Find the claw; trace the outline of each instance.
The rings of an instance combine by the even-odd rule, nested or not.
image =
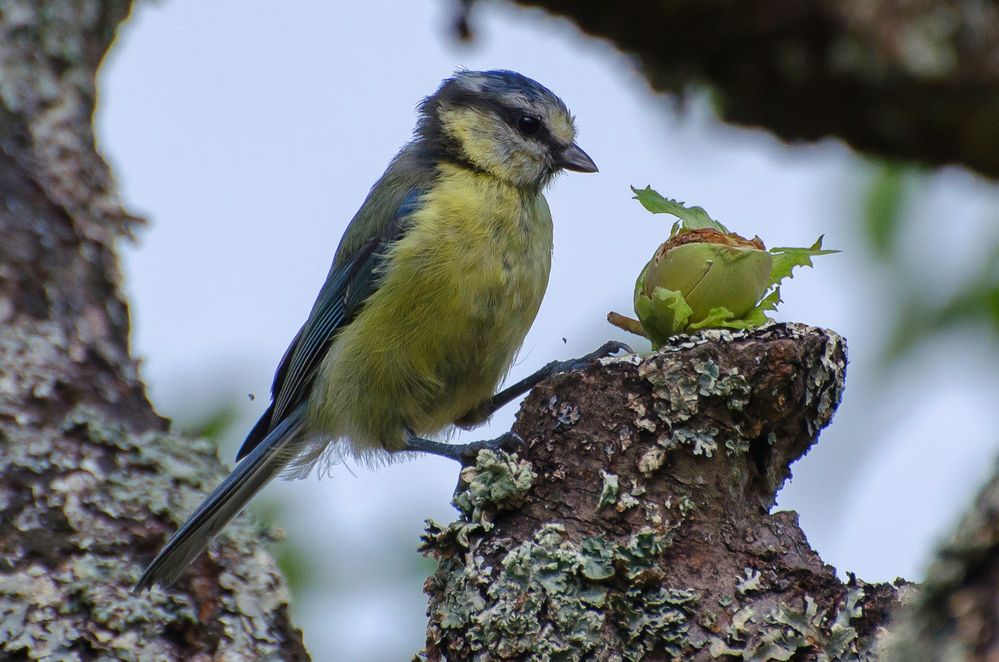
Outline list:
[[[618,352],[630,353],[634,353],[633,349],[625,343],[617,341],[607,341],[596,350],[585,355],[577,359],[566,361],[561,364],[556,372],[568,372],[584,369],[590,362],[611,356]]]
[[[594,359],[605,358],[611,356],[617,352],[630,353],[634,353],[634,350],[630,346],[625,343],[617,341],[607,341],[596,350],[587,356]]]
[[[516,453],[523,455],[526,448],[526,442],[517,433],[510,431],[494,439],[468,443],[461,447],[457,458],[463,466],[470,466],[475,464],[478,455],[481,450],[501,450],[511,454]]]

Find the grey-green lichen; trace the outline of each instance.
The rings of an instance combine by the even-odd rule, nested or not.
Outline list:
[[[734,368],[722,370],[714,361],[707,359],[703,361],[693,361],[691,367],[697,376],[698,393],[703,396],[713,396],[725,398],[727,406],[734,410],[742,410],[749,400],[751,389],[745,377]]]
[[[0,656],[13,655],[34,659],[81,660],[85,659],[122,660],[173,659],[177,654],[177,641],[163,633],[205,630],[205,615],[222,630],[218,650],[229,656],[280,657],[287,643],[281,635],[289,596],[271,558],[257,542],[260,536],[253,525],[241,517],[224,533],[225,546],[211,547],[208,557],[226,567],[212,596],[218,602],[203,616],[205,605],[189,594],[156,588],[135,596],[130,591],[148,558],[136,558],[132,552],[148,518],[163,515],[176,524],[222,476],[209,460],[215,449],[206,440],[191,440],[156,432],[135,433],[91,407],[77,405],[53,430],[44,431],[2,427],[6,451],[0,458],[0,475],[34,476],[33,500],[19,502],[10,522],[17,545],[0,546]],[[42,565],[30,555],[37,548],[47,558],[53,545],[60,549],[56,566]]]
[[[623,512],[639,505],[639,500],[631,493],[621,493],[616,504],[616,508],[619,512]]]
[[[842,358],[845,354],[845,339],[830,332],[819,360],[810,366],[804,397],[804,406],[816,406],[817,416],[805,418],[809,434],[814,435],[831,419],[841,400],[845,383],[846,362]]]
[[[709,461],[723,455],[732,458],[746,455],[760,437],[773,447],[778,441],[775,431],[765,427],[770,421],[761,421],[745,411],[754,394],[748,376],[741,371],[753,368],[721,364],[712,352],[690,353],[691,349],[710,344],[720,346],[731,343],[782,340],[794,341],[821,334],[824,340],[818,353],[801,366],[795,378],[803,381],[802,408],[810,413],[801,417],[809,437],[814,438],[831,419],[841,399],[845,377],[845,341],[835,333],[798,324],[768,324],[753,331],[718,329],[704,330],[692,336],[678,336],[638,364],[638,375],[652,386],[651,399],[629,393],[626,406],[634,415],[634,425],[637,430],[654,434],[655,444],[643,452],[638,461],[639,473],[649,478],[669,462],[670,455],[684,449]],[[781,480],[788,474],[775,466],[771,479]],[[711,407],[712,415],[704,416],[706,407]],[[730,463],[735,470],[743,465]],[[674,358],[689,353],[689,358]],[[717,412],[720,403],[725,410]]]
[[[162,660],[183,658],[196,649],[218,659],[274,659],[304,652],[287,619],[287,594],[271,560],[258,546],[259,534],[242,518],[198,564],[193,583],[185,577],[180,591],[154,590],[134,596],[130,589],[164,537],[221,477],[212,445],[161,433],[162,422],[147,405],[127,343],[127,310],[119,292],[115,242],[138,221],[122,209],[111,174],[97,150],[92,127],[98,67],[132,5],[131,0],[4,0],[0,9],[0,145],[5,171],[0,213],[6,243],[17,248],[6,253],[0,309],[0,448],[0,659],[93,660]],[[216,567],[222,570],[220,584],[203,580]]]
[[[643,482],[633,479],[631,488],[627,491],[621,488],[620,481],[617,475],[601,471],[601,475],[604,481],[604,487],[597,508],[613,505],[617,512],[623,513],[641,504],[638,498],[645,494],[647,490]]]
[[[653,447],[643,454],[638,463],[638,468],[642,476],[649,477],[661,468],[667,459],[667,454],[665,448]]]
[[[477,532],[489,532],[493,527],[493,519],[498,512],[515,508],[521,505],[536,477],[529,462],[502,451],[483,450],[478,453],[475,464],[464,468],[459,476],[459,487],[454,496],[453,503],[463,517],[448,529],[448,535],[455,535],[461,545],[468,547],[468,535]],[[428,522],[428,527],[440,530],[440,526]]]
[[[762,574],[757,570],[748,567],[744,569],[744,576],[737,578],[736,591],[739,594],[747,594],[751,592],[758,591],[762,588],[761,582]]]
[[[482,451],[474,466],[464,469],[454,502],[460,513],[459,520],[445,527],[429,522],[425,540],[437,551],[452,550],[440,556],[438,571],[427,581],[435,597],[430,606],[431,628],[439,628],[441,638],[460,636],[468,659],[484,659],[527,655],[532,660],[581,660],[592,654],[617,655],[605,659],[638,660],[653,652],[675,654],[692,646],[687,639],[687,609],[697,598],[688,590],[662,588],[656,565],[671,541],[666,533],[646,528],[620,542],[599,537],[585,537],[575,545],[560,524],[543,524],[531,538],[506,553],[495,568],[487,565],[480,546],[484,535],[493,529],[496,512],[519,505],[536,477],[529,463],[507,454]],[[616,475],[604,474],[607,505],[618,503],[621,494]],[[640,495],[645,489],[635,482],[630,491]]]
[[[749,441],[743,438],[739,430],[724,432],[716,426],[706,422],[693,426],[688,423],[699,412],[701,398],[722,399],[729,410],[739,412],[749,403],[751,389],[745,377],[735,367],[723,368],[710,358],[690,360],[689,365],[670,364],[668,368],[654,359],[640,364],[639,374],[653,385],[654,411],[659,421],[648,418],[645,404],[635,399],[629,401],[629,406],[636,414],[636,426],[651,432],[661,431],[656,441],[666,452],[686,446],[696,455],[712,458],[718,450],[720,441],[729,455],[745,453],[749,447]],[[639,470],[646,475],[654,473],[665,461],[666,453],[652,448],[640,459]],[[665,345],[660,351],[674,351],[701,343],[681,341],[676,345]],[[717,330],[713,333],[732,335],[733,332]]]
[[[619,480],[617,474],[609,473],[601,469],[600,473],[602,480],[602,484],[601,493],[597,505],[598,509],[617,503],[619,488]]]
[[[431,629],[438,628],[438,639],[460,637],[462,644],[459,659],[520,658],[539,661],[599,659],[637,661],[656,655],[678,656],[703,644],[688,638],[688,617],[698,598],[692,590],[666,588],[650,574],[669,541],[662,534],[646,529],[620,543],[597,537],[586,537],[578,544],[572,542],[561,525],[545,524],[531,538],[508,551],[497,568],[486,567],[474,541],[468,552],[443,558],[435,575],[428,582],[437,598],[430,603]]]
[[[582,414],[578,405],[568,402],[560,402],[556,396],[552,396],[546,405],[544,411],[554,418],[558,427],[569,427],[574,425],[581,420]]]
[[[733,614],[729,627],[721,636],[711,636],[709,643],[709,651],[713,657],[739,658],[746,660],[773,660],[781,662],[799,658],[803,652],[818,662],[873,662],[879,658],[873,641],[861,642],[851,622],[863,616],[863,610],[859,604],[865,595],[863,589],[853,586],[846,593],[841,603],[827,610],[821,610],[814,599],[806,594],[801,606],[780,604],[764,613],[757,612],[752,604],[741,607]]]

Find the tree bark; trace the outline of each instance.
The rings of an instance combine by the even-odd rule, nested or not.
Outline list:
[[[979,495],[950,540],[941,547],[936,560],[930,568],[913,605],[901,613],[893,631],[886,662],[935,662],[941,660],[969,662],[989,662],[999,659],[999,567],[999,475],[993,475]]]
[[[789,465],[808,451],[839,403],[845,379],[846,343],[833,332],[794,324],[775,324],[753,332],[706,331],[679,339],[647,358],[608,359],[584,371],[561,375],[538,386],[526,400],[515,428],[528,444],[526,459],[482,453],[476,465],[463,470],[454,502],[462,517],[446,528],[429,522],[423,549],[440,563],[425,587],[430,598],[426,660],[538,659],[543,660],[706,660],[718,658],[756,660],[874,660],[880,652],[890,610],[898,604],[900,585],[868,584],[852,576],[845,584],[810,548],[793,512],[771,512],[777,491],[790,475]]]
[[[745,0],[739,2],[622,0],[615,2],[579,2],[572,0],[515,0],[518,4],[540,8],[570,19],[589,35],[607,40],[634,58],[655,90],[682,94],[689,89],[706,86],[721,117],[731,123],[764,128],[787,141],[813,141],[828,137],[840,138],[862,152],[934,165],[957,163],[994,178],[999,174],[999,8],[995,3],[976,0],[867,0],[860,2]],[[468,16],[463,14],[459,24],[468,31]]]
[[[92,126],[96,70],[132,5],[129,0],[1,0],[0,5],[0,367],[0,657],[7,659],[298,659],[307,657],[299,632],[288,622],[287,591],[274,563],[259,544],[260,535],[245,520],[238,523],[174,590],[132,595],[129,590],[152,555],[204,492],[223,476],[214,448],[208,442],[172,436],[149,404],[128,347],[128,310],[121,292],[116,246],[140,222],[123,210],[108,168],[96,150]]]

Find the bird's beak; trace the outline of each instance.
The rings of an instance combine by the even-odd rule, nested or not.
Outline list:
[[[562,152],[560,162],[561,167],[568,170],[585,173],[590,173],[597,172],[598,168],[591,158],[576,144],[574,142]]]

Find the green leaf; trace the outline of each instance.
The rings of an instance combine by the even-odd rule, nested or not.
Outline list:
[[[754,312],[757,311],[764,313],[776,310],[781,301],[780,296],[780,286],[775,286],[773,290],[765,297],[760,301],[754,309]]]
[[[721,328],[744,329],[754,328],[769,320],[764,316],[762,322],[757,322],[755,318],[750,317],[755,310],[750,312],[746,317],[740,318],[735,318],[734,314],[726,308],[722,307],[710,309],[708,316],[699,322],[693,323],[688,326],[689,330],[698,330],[706,328]]]
[[[780,286],[775,286],[756,306],[743,317],[740,321],[745,322],[746,326],[741,328],[755,328],[772,321],[766,313],[775,311],[781,301],[780,296]]]
[[[668,338],[683,331],[693,311],[685,301],[680,292],[658,287],[654,289],[652,297],[642,294],[635,298],[635,311],[653,343],[656,348],[666,343]]]
[[[772,321],[766,314],[766,309],[758,306],[749,312],[741,321],[746,323],[745,328],[756,328]],[[776,305],[770,310],[775,309]]]
[[[631,187],[636,199],[649,211],[653,213],[667,213],[680,219],[679,224],[674,224],[671,236],[675,235],[680,229],[713,229],[721,232],[728,233],[727,228],[719,222],[711,218],[705,210],[698,206],[687,207],[681,202],[663,197],[649,186],[644,189],[639,189]]]
[[[837,253],[841,251],[822,249],[823,234],[810,248],[780,247],[771,248],[769,251],[773,257],[773,263],[771,271],[770,282],[772,286],[778,285],[784,278],[792,277],[793,268],[801,266],[813,267],[811,258],[815,256]]]
[[[698,330],[704,328],[716,327],[721,326],[730,321],[735,317],[731,311],[724,307],[716,307],[711,309],[706,317],[701,321],[690,324],[689,328],[693,330]]]

